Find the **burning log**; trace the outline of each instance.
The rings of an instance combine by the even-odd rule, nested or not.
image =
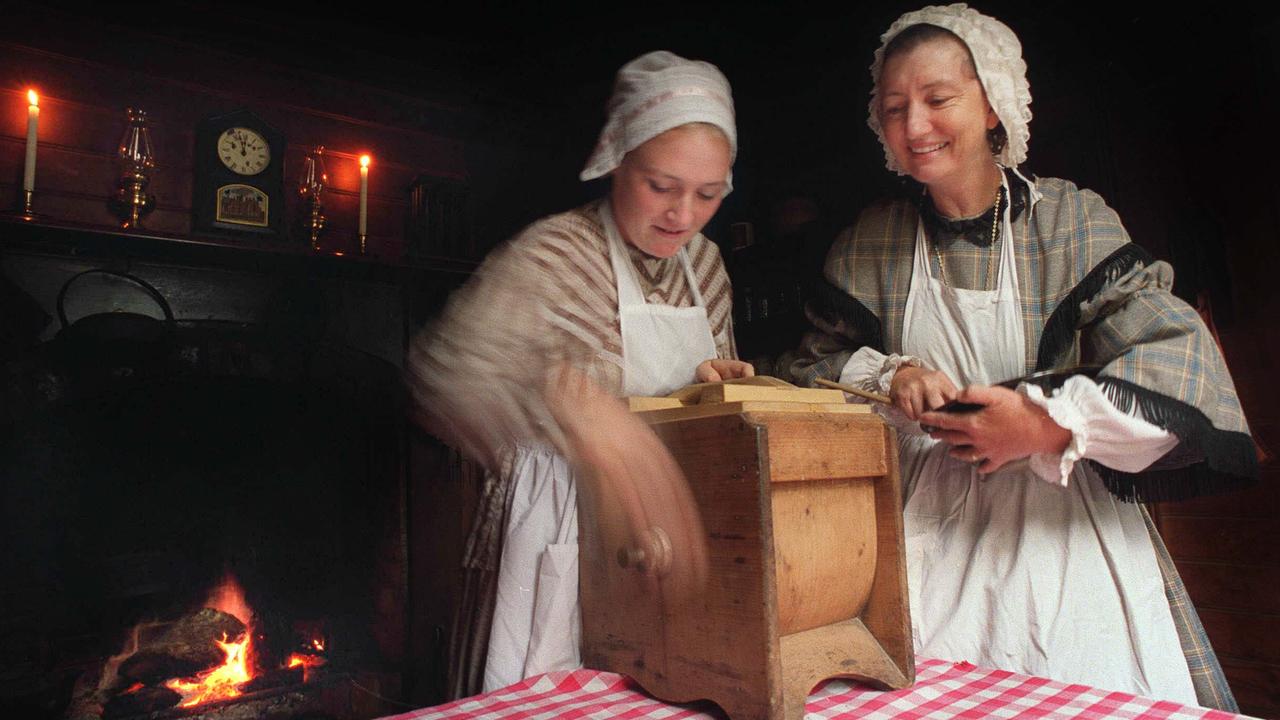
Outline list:
[[[307,699],[309,694],[291,689],[310,681],[311,672],[325,664],[325,637],[317,628],[306,635],[310,638],[286,660],[286,667],[265,670],[257,664],[254,642],[253,613],[244,602],[243,593],[234,579],[230,577],[211,594],[206,608],[172,623],[146,623],[135,626],[122,652],[106,660],[101,667],[80,677],[66,717],[70,720],[107,720],[130,717],[186,717],[192,712],[186,709],[207,706],[198,716],[210,720],[258,720],[267,708],[290,706]]]
[[[181,699],[181,694],[163,686],[150,686],[114,696],[104,704],[102,716],[105,719],[124,717],[149,713],[170,708],[178,704]]]
[[[119,673],[130,682],[140,682],[147,685],[154,685],[168,678],[191,676],[221,664],[226,656],[216,641],[227,639],[235,639],[245,635],[246,626],[233,615],[209,608],[205,608],[175,622],[156,638],[144,641],[136,653],[121,663]]]
[[[304,680],[304,668],[300,666],[281,668],[267,671],[253,678],[240,687],[245,695],[275,688],[301,684]]]

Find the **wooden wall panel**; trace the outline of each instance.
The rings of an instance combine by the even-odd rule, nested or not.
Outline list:
[[[464,141],[421,129],[426,125],[465,127],[456,109],[324,77],[262,66],[261,62],[159,40],[147,46],[146,59],[124,57],[88,59],[0,41],[0,65],[15,69],[0,89],[0,206],[15,207],[19,199],[26,126],[25,88],[35,86],[41,94],[36,209],[52,221],[114,227],[118,221],[106,206],[119,178],[114,150],[125,127],[124,108],[134,105],[146,109],[152,119],[151,136],[157,159],[151,191],[156,196],[157,210],[142,221],[146,231],[183,235],[191,233],[194,127],[204,118],[246,107],[285,134],[286,223],[292,225],[299,212],[295,193],[306,151],[324,144],[330,183],[324,196],[327,225],[324,249],[350,252],[356,249],[359,181],[358,156],[368,152],[373,158],[369,182],[369,243],[372,254],[395,259],[404,256],[409,186],[421,174],[458,179],[467,178]],[[292,244],[305,244],[305,234],[293,232]]]
[[[1259,483],[1238,492],[1157,506],[1156,512],[1160,529],[1180,571],[1243,712],[1259,717],[1280,718],[1280,469],[1275,462],[1262,466]],[[1220,339],[1254,437],[1273,454],[1280,446],[1280,384],[1275,383],[1272,370],[1280,360],[1280,335],[1267,307],[1276,300],[1260,286],[1241,285],[1243,304],[1254,312],[1220,333]]]
[[[1214,644],[1215,649],[1221,654],[1230,658],[1257,661],[1273,665],[1280,664],[1280,615],[1253,613],[1200,608],[1201,619]]]
[[[1263,566],[1242,566],[1235,564],[1203,562],[1184,560],[1179,563],[1179,569],[1192,600],[1198,608],[1228,608],[1261,613],[1280,614],[1280,592],[1275,592],[1280,586],[1280,568]]]
[[[1165,516],[1162,520],[1166,543],[1175,559],[1184,560],[1217,561],[1230,563],[1274,565],[1280,564],[1280,519],[1236,518],[1230,519]]]
[[[1272,712],[1268,709],[1280,707],[1280,669],[1274,665],[1229,659],[1224,659],[1223,664],[1225,673],[1238,702],[1246,713],[1259,716],[1263,713]]]

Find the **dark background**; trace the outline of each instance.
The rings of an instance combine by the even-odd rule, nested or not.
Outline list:
[[[191,50],[191,57],[241,57],[235,72],[312,74],[379,91],[383,109],[399,97],[410,116],[372,121],[361,143],[399,127],[460,142],[481,244],[497,243],[537,217],[572,207],[605,190],[603,182],[581,184],[576,178],[604,120],[603,108],[617,67],[644,52],[662,48],[719,65],[734,86],[740,142],[733,192],[706,233],[727,249],[729,223],[752,222],[762,247],[776,239],[770,223],[779,200],[798,195],[815,201],[828,234],[853,220],[862,205],[898,186],[866,121],[870,61],[881,31],[916,3],[777,4],[753,2],[647,3],[420,3],[398,11],[374,2],[339,6],[172,2],[148,5],[48,3],[7,9],[0,40],[116,68],[127,64],[157,75],[147,38]],[[1048,1],[980,3],[976,7],[1005,21],[1022,40],[1033,98],[1030,151],[1024,172],[1067,178],[1097,191],[1118,211],[1135,241],[1176,266],[1180,296],[1209,305],[1253,430],[1266,447],[1280,447],[1280,397],[1272,370],[1280,356],[1276,272],[1280,259],[1276,142],[1280,126],[1280,9],[1213,2],[1175,12],[1170,4]],[[1157,508],[1157,519],[1246,713],[1280,717],[1280,499],[1274,468],[1264,468],[1262,484],[1246,493]],[[37,80],[0,66],[0,81],[21,111],[16,91]],[[332,101],[309,109],[331,110],[354,128],[357,113]],[[405,207],[396,186],[374,190],[386,206]],[[247,82],[238,97],[266,104],[258,83]],[[48,91],[69,106],[78,99],[56,86]],[[180,200],[161,198],[175,216],[183,211]],[[236,97],[236,77],[218,89]],[[775,256],[800,249],[775,243]],[[21,138],[14,134],[10,154],[16,159]],[[156,134],[174,134],[161,117]],[[98,126],[119,121],[99,112]]]
[[[53,2],[38,10],[18,8],[5,33],[14,39],[64,50],[108,43],[114,27],[125,26],[181,42],[331,76],[438,103],[451,111],[421,122],[426,129],[493,147],[484,158],[472,153],[467,173],[482,202],[477,231],[494,243],[536,217],[571,206],[603,190],[603,182],[581,184],[575,178],[603,122],[603,108],[617,67],[642,52],[662,48],[719,65],[735,87],[740,139],[735,191],[707,233],[722,243],[728,222],[753,221],[766,241],[771,210],[780,198],[798,194],[816,199],[832,228],[849,223],[862,205],[895,184],[865,123],[871,55],[889,22],[917,3],[783,4],[752,2],[654,3],[503,3],[487,2],[423,3],[405,11],[374,3],[331,11],[294,3],[247,6],[218,3],[171,2],[139,9]],[[1260,237],[1274,231],[1275,174],[1271,160],[1280,57],[1271,41],[1280,27],[1280,9],[1204,4],[1180,13],[1163,4],[1049,1],[1036,3],[988,2],[977,7],[1009,23],[1023,42],[1033,97],[1030,156],[1023,170],[1067,178],[1098,191],[1117,209],[1139,243],[1177,263],[1184,291],[1212,288],[1219,322],[1231,322],[1241,302],[1233,286],[1265,279],[1258,273],[1278,259],[1273,243]],[[59,37],[22,38],[24,25],[50,26],[65,18]],[[138,47],[139,69],[146,70],[145,47]],[[1230,255],[1240,265],[1226,278]]]
[[[718,64],[735,87],[741,148],[735,173],[737,188],[709,231],[720,242],[727,222],[753,220],[766,240],[770,209],[782,197],[798,193],[816,199],[832,227],[849,223],[862,205],[894,184],[882,164],[880,146],[865,124],[871,54],[891,20],[917,3],[783,4],[754,2],[652,3],[503,3],[486,1],[465,3],[422,3],[405,12],[374,3],[330,11],[299,4],[247,6],[173,1],[132,13],[115,4],[89,10],[54,3],[52,11],[99,19],[104,33],[123,18],[148,32],[444,103],[461,111],[463,127],[440,129],[536,154],[504,169],[500,158],[488,169],[473,161],[470,173],[492,200],[478,229],[494,242],[538,216],[571,206],[602,190],[601,183],[582,185],[575,178],[602,124],[604,106],[617,67],[644,51],[663,48]],[[1043,2],[986,2],[976,7],[1009,23],[1022,40],[1034,100],[1029,172],[1066,178],[1099,191],[1119,211],[1138,243],[1178,264],[1184,294],[1211,288],[1219,323],[1271,304],[1271,298],[1238,298],[1239,285],[1264,281],[1276,258],[1274,153],[1280,57],[1272,41],[1280,27],[1280,10],[1230,4],[1201,4],[1188,11],[1171,11],[1172,5],[1051,1]]]
[[[95,23],[63,37],[65,43],[109,38],[115,23],[288,67],[301,67],[461,108],[469,121],[457,130],[472,137],[555,150],[560,159],[543,167],[523,169],[508,201],[522,207],[527,196],[561,201],[528,208],[526,220],[571,204],[593,192],[575,179],[603,121],[603,108],[617,67],[642,52],[663,48],[720,65],[734,86],[739,122],[738,192],[727,201],[721,221],[751,216],[776,195],[803,192],[817,197],[834,221],[845,221],[892,180],[882,169],[879,146],[865,124],[871,54],[888,23],[918,3],[783,4],[754,2],[652,3],[503,3],[484,0],[465,3],[423,3],[398,11],[377,3],[323,11],[313,5],[168,2],[133,11],[114,4],[87,9],[73,3],[49,3],[43,10],[18,10],[6,34],[21,35],[23,12]],[[1044,175],[1063,176],[1102,192],[1132,226],[1183,207],[1188,198],[1217,216],[1245,214],[1273,183],[1268,136],[1276,118],[1278,56],[1273,46],[1280,10],[1208,3],[1177,12],[1167,5],[1050,0],[1036,3],[985,2],[976,7],[1009,23],[1022,40],[1034,101],[1029,170]],[[1141,240],[1159,251],[1166,241],[1154,237]]]

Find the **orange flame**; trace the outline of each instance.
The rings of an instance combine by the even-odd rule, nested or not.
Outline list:
[[[319,656],[300,653],[294,653],[289,656],[286,666],[292,668],[301,666],[305,668],[319,667],[327,663],[325,658]]]
[[[310,682],[313,669],[325,665],[327,662],[326,658],[320,656],[301,653],[293,653],[288,658],[286,664],[286,668],[294,668],[301,667],[303,670],[303,683]]]
[[[27,96],[30,106],[38,106],[38,95],[34,89],[29,89],[27,92]]]
[[[252,625],[253,612],[246,603],[242,589],[233,576],[227,573],[221,585],[215,588],[206,602],[206,606],[234,616],[248,628]]]
[[[360,166],[363,168],[367,168],[370,166],[371,158],[368,154],[364,155],[361,155],[359,159]]]
[[[194,681],[174,678],[164,684],[184,696],[179,706],[189,707],[210,701],[236,697],[242,694],[238,686],[254,677],[250,659],[253,613],[245,600],[243,590],[233,576],[228,573],[221,584],[213,590],[206,602],[206,606],[236,617],[246,628],[245,635],[231,643],[224,632],[221,642],[215,640],[226,656],[222,665],[197,675]]]
[[[286,662],[286,668],[303,667],[303,682],[309,682],[312,669],[327,664],[327,659],[320,655],[302,652],[291,653]],[[318,653],[323,653],[325,649],[325,640],[321,637],[313,637],[308,645]]]
[[[251,633],[247,632],[238,642],[228,642],[225,633],[221,641],[216,641],[227,656],[222,665],[198,676],[195,682],[179,679],[170,680],[164,684],[184,697],[179,706],[188,707],[215,700],[237,697],[243,693],[237,687],[252,678],[247,662],[248,653],[251,642]]]

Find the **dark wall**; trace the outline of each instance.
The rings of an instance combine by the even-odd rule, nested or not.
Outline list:
[[[406,176],[431,162],[405,161],[435,137],[458,145],[449,167],[472,185],[477,232],[484,243],[497,242],[536,217],[574,205],[603,190],[601,183],[583,186],[575,179],[603,121],[603,107],[617,66],[642,52],[660,47],[718,63],[733,83],[741,131],[735,186],[708,233],[725,244],[729,222],[752,221],[761,242],[770,241],[772,209],[783,198],[799,194],[815,201],[828,229],[851,222],[865,202],[895,187],[878,143],[866,126],[867,70],[881,31],[916,3],[894,2],[810,6],[749,2],[680,3],[660,1],[643,5],[586,3],[509,3],[425,4],[416,12],[365,7],[318,16],[312,8],[264,7],[252,16],[226,17],[216,6],[174,1],[131,20],[141,41],[122,41],[120,6],[73,12],[55,2],[21,11],[0,29],[0,41],[40,47],[180,82],[184,75],[157,65],[145,37],[262,61],[301,80],[293,92],[355,87],[361,94],[321,100],[345,120],[367,118],[369,98],[396,98],[380,106],[404,111],[354,133],[372,143],[389,143]],[[1280,354],[1280,334],[1271,320],[1280,306],[1271,270],[1280,264],[1274,128],[1280,125],[1280,52],[1273,41],[1280,29],[1280,10],[1204,4],[1179,12],[1164,4],[1002,0],[975,4],[1009,23],[1023,42],[1034,101],[1029,171],[1095,188],[1119,212],[1135,241],[1176,265],[1182,297],[1208,299],[1253,428],[1265,446],[1280,447],[1280,399],[1270,372]],[[1246,494],[1161,508],[1160,521],[1247,712],[1280,717],[1280,598],[1279,503],[1275,471],[1267,469],[1262,486]],[[0,97],[5,99],[0,158],[11,169],[20,155],[23,87],[48,66],[36,62],[0,75]],[[376,191],[389,219],[404,211],[404,188],[392,182]],[[92,101],[105,128],[130,99]],[[49,89],[73,104],[88,102],[56,86]],[[0,181],[11,198],[16,177],[6,170]],[[102,163],[116,131],[110,130],[95,162]],[[239,96],[263,100],[260,91],[242,90]],[[380,231],[395,241],[398,225]]]

